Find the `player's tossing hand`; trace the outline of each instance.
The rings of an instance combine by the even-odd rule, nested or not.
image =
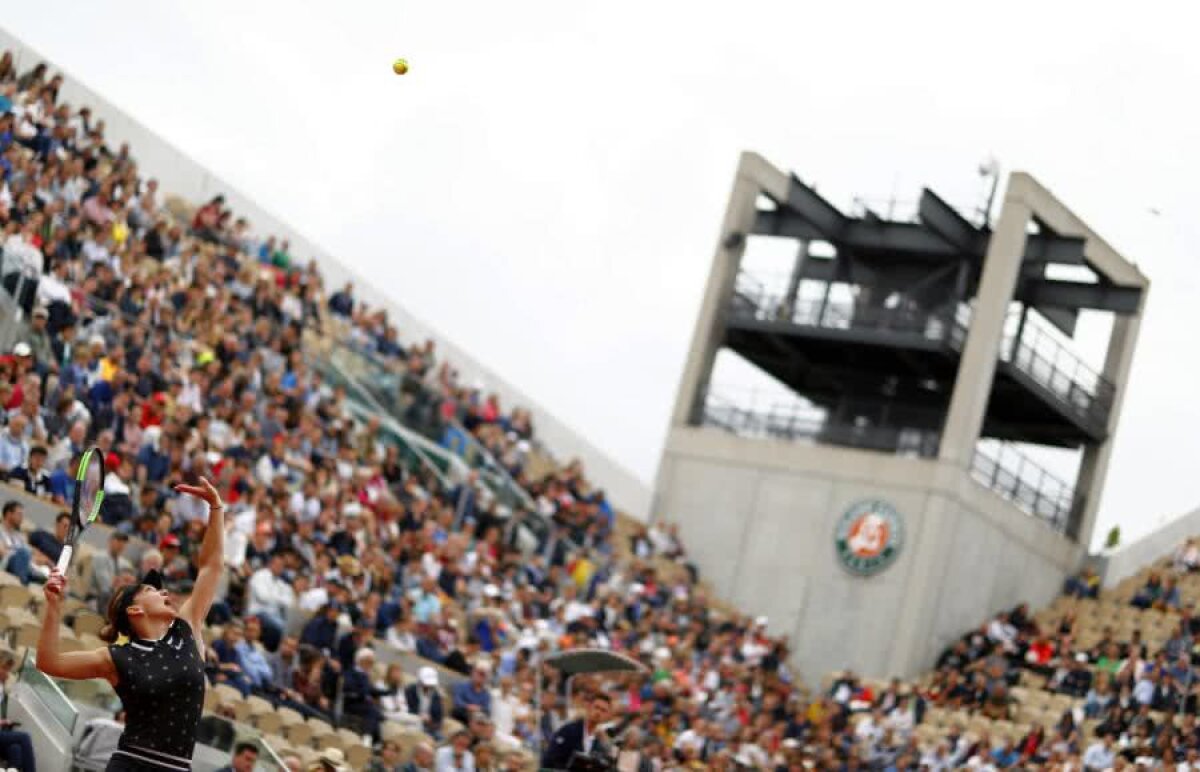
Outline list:
[[[212,508],[223,508],[223,504],[219,493],[213,485],[204,477],[199,477],[200,485],[178,484],[174,486],[174,491],[202,499]]]

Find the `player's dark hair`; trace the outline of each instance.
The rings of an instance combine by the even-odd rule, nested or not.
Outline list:
[[[127,609],[140,586],[129,585],[113,593],[109,601],[106,614],[107,622],[96,635],[106,643],[113,644],[122,633],[132,637],[127,616]]]
[[[65,521],[63,520],[69,521],[71,518],[71,513],[66,511],[62,511],[56,516],[55,520],[56,524]]]
[[[241,754],[247,750],[253,750],[257,756],[259,752],[259,748],[257,743],[252,741],[241,741],[235,745],[233,755],[236,756]]]
[[[0,514],[7,516],[12,511],[22,506],[21,503],[15,500],[10,499],[4,503],[3,507],[0,510]]]

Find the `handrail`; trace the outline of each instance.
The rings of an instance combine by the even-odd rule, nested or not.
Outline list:
[[[36,665],[36,655],[33,649],[28,649],[25,653],[20,667],[18,680],[28,685],[30,689],[42,703],[59,721],[67,732],[73,736],[79,713],[71,700],[65,693],[55,679],[41,672]],[[66,721],[56,708],[48,702],[40,692],[41,685],[48,685],[50,689],[59,700],[70,709],[71,715],[70,722]],[[29,680],[31,674],[36,674],[38,685]]]
[[[452,447],[441,446],[461,459],[471,468],[478,470],[482,477],[490,476],[498,479],[488,480],[493,488],[500,488],[521,507],[532,509],[534,505],[532,499],[484,445],[477,440],[456,418],[445,419],[445,424],[455,429],[461,436],[465,446],[461,452]],[[364,367],[372,369],[378,377],[399,376],[386,361],[380,360],[374,353],[342,341],[333,340],[332,345],[340,352],[350,357],[357,358]],[[420,388],[428,401],[439,402],[441,396],[421,383]],[[378,399],[375,394],[371,394],[374,401],[380,408],[403,422],[399,417]],[[343,368],[339,368],[346,377],[357,378]],[[364,384],[362,388],[370,393],[370,387]],[[480,463],[471,463],[474,459]]]
[[[920,336],[926,341],[943,345],[960,352],[964,348],[972,312],[970,303],[958,303],[931,310],[895,305],[873,305],[833,298],[820,299],[791,297],[775,283],[769,288],[756,276],[742,270],[735,279],[735,291],[729,302],[729,314],[732,319],[749,319],[762,322],[776,322],[835,331],[867,330]],[[1007,314],[999,359],[1027,377],[1039,388],[1094,429],[1103,429],[1114,399],[1115,389],[1112,383],[1052,334],[1048,327],[1030,316],[1027,309],[1014,309]]]
[[[1029,458],[1011,443],[1000,441],[982,441],[976,447],[972,458],[971,473],[976,481],[992,490],[1027,513],[1045,521],[1056,531],[1065,533],[1069,525],[1069,520],[1076,498],[1073,487]]]
[[[706,395],[701,422],[744,437],[793,441],[809,440],[822,444],[882,451],[928,458],[936,456],[940,440],[940,430],[924,425],[910,425],[893,421],[839,420],[825,409],[794,398],[788,398],[750,390],[748,399],[736,400],[725,395],[731,390],[715,387]],[[933,420],[930,425],[941,425]]]

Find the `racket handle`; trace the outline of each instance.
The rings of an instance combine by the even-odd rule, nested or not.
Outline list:
[[[70,563],[73,551],[73,547],[70,545],[65,545],[62,550],[56,566],[57,571],[65,577],[68,568]]]

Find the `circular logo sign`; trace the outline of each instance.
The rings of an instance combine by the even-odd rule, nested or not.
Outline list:
[[[869,576],[884,570],[894,561],[903,543],[903,523],[900,513],[887,502],[879,500],[864,500],[856,503],[849,507],[839,519],[835,533],[835,547],[840,561],[847,570],[862,576]]]

